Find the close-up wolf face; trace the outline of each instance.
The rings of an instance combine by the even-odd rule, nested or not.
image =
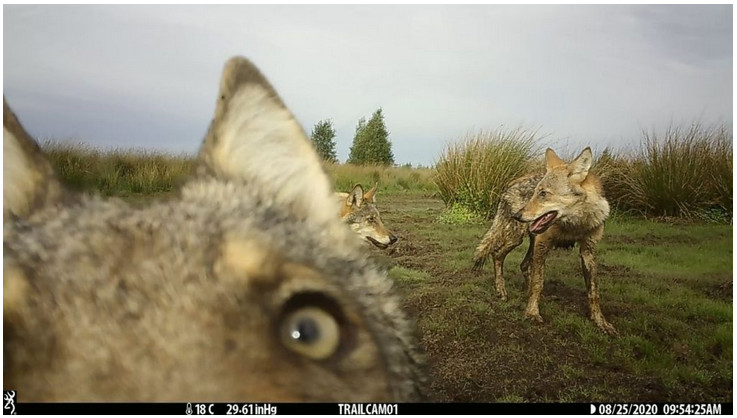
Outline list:
[[[536,234],[544,232],[551,226],[557,222],[565,224],[573,218],[579,219],[586,214],[581,205],[586,202],[586,191],[582,188],[582,184],[586,179],[592,163],[592,154],[590,148],[586,148],[578,157],[568,164],[559,158],[552,149],[548,149],[545,154],[546,166],[546,172],[537,185],[531,199],[527,203],[514,217],[523,222],[530,222],[529,231]]]
[[[385,249],[394,244],[399,239],[385,228],[376,205],[375,195],[378,187],[378,184],[364,194],[363,188],[360,184],[355,186],[350,193],[336,193],[342,202],[340,215],[344,222],[356,233],[378,248]]]
[[[248,60],[233,57],[224,67],[214,117],[202,147],[196,172],[174,199],[137,209],[119,200],[73,195],[59,184],[39,149],[5,102],[4,107],[4,387],[16,389],[24,401],[182,401],[191,399],[269,401],[411,401],[423,397],[422,354],[416,342],[413,327],[400,308],[390,281],[370,264],[360,249],[360,240],[335,215],[333,192],[306,135],[269,83]]]

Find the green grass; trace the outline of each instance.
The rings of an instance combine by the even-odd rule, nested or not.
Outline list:
[[[43,147],[57,174],[68,186],[78,190],[94,190],[104,196],[139,196],[174,192],[193,171],[195,163],[194,156],[150,152],[142,150],[119,150],[105,151],[83,144],[70,144],[54,142],[47,142]],[[437,188],[432,179],[433,170],[426,168],[371,166],[359,166],[348,164],[325,164],[325,170],[333,180],[335,190],[349,192],[355,184],[361,184],[367,189],[378,183],[378,200],[384,193],[414,193],[431,195],[437,193]]]
[[[424,272],[405,268],[400,266],[396,266],[390,270],[389,275],[392,279],[406,286],[417,285],[415,286],[420,286],[427,282],[429,275]]]
[[[43,149],[58,175],[67,186],[77,190],[93,190],[104,196],[134,196],[172,193],[181,184],[192,171],[194,166],[194,159],[185,155],[172,155],[160,153],[153,153],[141,150],[115,150],[107,152],[82,144],[65,144],[49,142],[43,145]]]
[[[465,206],[460,204],[457,204],[450,207],[438,216],[437,220],[442,223],[454,225],[473,224],[478,224],[483,223],[483,218]]]
[[[432,180],[433,171],[429,168],[391,167],[369,165],[365,166],[349,164],[325,164],[326,171],[333,181],[334,186],[337,191],[349,192],[355,184],[361,184],[368,189],[375,184],[379,184],[377,199],[381,199],[381,195],[387,193],[414,193],[431,195],[437,192],[437,188]]]

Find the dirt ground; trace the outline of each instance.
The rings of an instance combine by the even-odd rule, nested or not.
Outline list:
[[[650,335],[639,335],[637,324],[623,330],[623,336],[611,338],[600,334],[588,320],[585,286],[578,270],[577,250],[550,255],[562,266],[548,269],[540,308],[546,323],[534,324],[523,319],[522,314],[526,298],[516,261],[507,260],[509,302],[501,302],[494,293],[492,282],[493,269],[489,264],[481,274],[471,271],[473,250],[490,223],[457,226],[438,223],[437,219],[443,208],[442,202],[433,198],[414,195],[379,196],[379,207],[385,225],[400,238],[396,245],[377,256],[393,267],[390,273],[404,296],[405,307],[417,321],[429,362],[432,400],[450,402],[489,402],[686,401],[732,401],[732,372],[707,371],[709,377],[699,380],[675,370],[671,373],[656,368],[673,366],[656,364],[658,355],[649,352],[651,346],[666,348],[669,357],[681,350],[689,357],[689,344],[679,344],[675,331],[667,327],[651,330],[659,315],[666,316],[668,312],[642,310],[635,304],[602,295],[602,309],[612,324],[636,323],[635,312],[657,318],[645,325]],[[636,275],[631,267],[618,264],[611,256],[599,263],[600,281]],[[731,273],[717,279],[703,291],[732,305]],[[614,237],[611,245],[646,246],[659,239],[656,233],[638,238]],[[694,368],[707,367],[709,359],[693,356]],[[731,341],[720,358],[726,355],[731,369]],[[561,271],[573,279],[557,279]],[[526,243],[515,251],[526,250]]]

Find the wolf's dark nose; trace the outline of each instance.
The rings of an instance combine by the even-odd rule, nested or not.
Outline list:
[[[392,234],[391,234],[389,238],[390,240],[390,245],[395,243],[398,239],[397,237]]]
[[[521,210],[512,215],[512,218],[520,222],[522,222],[522,212]]]

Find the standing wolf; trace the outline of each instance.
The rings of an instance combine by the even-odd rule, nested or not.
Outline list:
[[[200,153],[196,175],[183,187],[179,198],[137,209],[121,201],[69,195],[54,177],[50,166],[5,102],[4,107],[4,261],[3,265],[4,389],[13,389],[27,402],[52,401],[410,401],[423,398],[423,356],[390,281],[371,267],[355,236],[335,215],[335,198],[319,161],[301,127],[265,78],[246,59],[234,57],[224,67],[215,113]]]
[[[492,225],[478,246],[474,256],[475,268],[480,269],[491,254],[494,262],[496,291],[503,300],[507,299],[503,269],[504,260],[508,253],[522,243],[526,233],[530,238],[530,246],[520,267],[528,285],[529,298],[525,313],[526,317],[542,323],[538,305],[543,286],[543,267],[548,252],[555,247],[569,247],[578,242],[580,248],[581,264],[588,292],[590,316],[599,328],[610,334],[617,334],[616,330],[604,317],[600,309],[596,270],[595,252],[597,244],[603,234],[604,222],[609,214],[609,205],[602,192],[602,187],[597,175],[588,172],[592,164],[592,151],[587,147],[578,157],[568,164],[563,161],[549,148],[545,153],[546,172],[522,177],[511,182],[503,193]]]
[[[375,196],[378,186],[377,184],[365,194],[362,186],[359,184],[354,187],[350,193],[335,193],[341,203],[340,214],[341,219],[356,233],[363,237],[378,248],[385,249],[396,242],[397,238],[385,228],[375,205],[376,201]]]

